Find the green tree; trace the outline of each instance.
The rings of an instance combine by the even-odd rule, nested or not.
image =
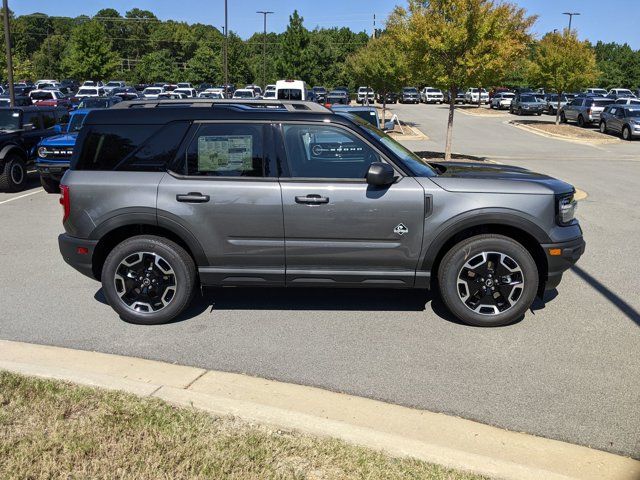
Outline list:
[[[560,97],[563,93],[577,90],[586,87],[598,77],[595,55],[588,42],[581,42],[574,31],[566,30],[562,33],[555,32],[546,34],[536,46],[535,52],[528,69],[528,76],[531,83],[543,87],[548,90],[558,94],[558,103],[556,117],[556,124],[559,124],[560,106]]]
[[[125,27],[124,58],[135,60],[140,58],[148,52],[154,49],[149,40],[151,35],[157,26],[161,23],[151,11],[134,8],[125,13],[125,18],[130,20],[124,22]]]
[[[370,86],[383,97],[383,103],[382,121],[384,124],[386,112],[386,94],[399,89],[408,82],[408,69],[404,57],[397,53],[396,44],[390,36],[384,35],[379,38],[370,40],[368,44],[350,56],[347,61],[347,66],[352,73],[354,79],[362,85]]]
[[[76,27],[71,36],[68,52],[63,61],[63,66],[72,78],[102,80],[112,76],[121,64],[117,54],[112,50],[112,42],[107,38],[105,29],[98,21],[92,20]]]
[[[139,82],[148,82],[175,81],[179,76],[179,71],[174,63],[174,59],[170,51],[166,50],[158,50],[144,55],[137,64],[135,70],[133,77]]]
[[[632,88],[640,86],[640,50],[635,51],[627,44],[606,43],[598,41],[593,48],[595,53],[597,65],[601,74],[597,81],[598,84],[606,88],[612,88],[621,87]]]
[[[293,13],[289,18],[289,23],[285,32],[281,35],[277,63],[277,71],[280,78],[284,78],[309,80],[310,65],[313,60],[308,49],[310,41],[310,36],[309,32],[303,25],[303,19],[295,9]]]
[[[488,85],[499,82],[512,67],[519,57],[527,52],[527,46],[531,39],[529,31],[536,18],[526,16],[525,10],[506,2],[497,4],[490,0],[409,0],[408,10],[397,7],[386,25],[401,47],[397,50],[406,52],[414,79],[434,84],[451,92],[448,119],[445,159],[450,161],[456,93],[462,88],[471,85]]]
[[[63,66],[64,53],[67,47],[67,39],[61,35],[53,35],[46,38],[36,53],[32,56],[33,70],[36,78],[53,78],[58,79],[65,78],[66,72]]]
[[[221,77],[221,64],[219,55],[211,49],[208,45],[205,44],[198,47],[193,56],[189,61],[187,65],[187,77],[192,84],[197,84],[205,82],[215,82]]]

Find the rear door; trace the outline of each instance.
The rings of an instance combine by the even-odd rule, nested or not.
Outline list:
[[[200,278],[205,285],[284,285],[285,264],[283,219],[280,186],[271,164],[273,157],[269,152],[273,143],[270,139],[271,128],[264,123],[202,122],[193,125],[177,158],[174,170],[162,179],[158,193],[158,221],[178,223],[202,245],[207,265],[199,265]]]
[[[387,161],[383,155],[367,140],[351,129],[334,124],[318,123],[293,123],[281,125],[281,157],[286,157],[285,173],[280,179],[282,190],[287,268],[286,273],[287,285],[379,286],[412,287],[422,242],[425,205],[424,190],[414,178],[397,173],[397,181],[390,186],[376,187],[367,184],[364,177],[372,162]]]

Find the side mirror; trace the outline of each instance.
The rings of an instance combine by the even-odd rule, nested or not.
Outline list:
[[[368,184],[375,186],[386,186],[391,184],[394,182],[395,174],[393,168],[389,165],[385,163],[379,162],[375,162],[370,165],[365,178]]]

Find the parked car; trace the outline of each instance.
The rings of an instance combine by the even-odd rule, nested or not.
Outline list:
[[[177,83],[177,88],[184,89],[189,89],[193,88],[191,84],[188,82],[181,82]]]
[[[462,104],[466,103],[465,92],[461,91],[458,91],[456,95],[454,102],[455,104],[462,103]],[[445,103],[449,104],[451,100],[451,92],[447,90],[444,94],[444,103]]]
[[[558,107],[558,94],[546,94],[544,100],[546,103],[545,111],[552,115],[556,115],[558,111],[562,109],[571,99],[564,94],[560,96],[560,104]]]
[[[496,109],[500,110],[505,109],[510,109],[511,104],[516,95],[515,93],[505,91],[495,93],[490,101],[489,105],[491,109]]]
[[[312,102],[284,102],[274,109],[272,101],[247,109],[211,99],[216,108],[193,108],[189,105],[175,106],[168,115],[153,108],[136,108],[136,102],[124,102],[111,109],[93,112],[87,117],[70,167],[60,185],[64,232],[58,239],[63,260],[84,274],[101,281],[105,300],[125,321],[149,325],[172,321],[188,307],[195,291],[202,286],[315,286],[438,289],[445,306],[462,322],[486,327],[513,323],[528,311],[538,293],[557,287],[564,273],[583,255],[585,245],[575,211],[574,188],[565,182],[521,168],[498,164],[428,163],[360,118],[333,113]]]
[[[537,115],[541,115],[547,106],[546,102],[541,100],[530,92],[526,94],[516,94],[512,100],[509,109],[511,114],[524,115],[528,114]]]
[[[237,89],[234,93],[232,98],[235,99],[255,99],[255,91],[252,89]]]
[[[104,91],[103,87],[97,86],[99,87],[93,86],[82,86],[75,95],[75,98],[80,99],[87,97],[100,97],[105,95],[105,91]]]
[[[561,120],[564,124],[568,121],[576,121],[579,127],[585,127],[594,123],[599,123],[601,113],[606,106],[615,102],[613,99],[598,97],[576,97],[562,108],[560,114]]]
[[[260,86],[253,84],[245,86],[245,89],[250,89],[254,91],[254,97],[256,98],[260,98],[262,95],[262,89]]]
[[[159,94],[163,93],[165,91],[163,87],[146,87],[142,92],[142,97],[146,99],[157,99]]]
[[[16,191],[24,189],[27,183],[27,171],[34,166],[36,155],[36,145],[45,137],[56,135],[58,132],[53,128],[55,124],[61,122],[68,114],[67,109],[52,107],[23,106],[25,107],[0,108],[0,191]]]
[[[329,105],[338,104],[349,105],[350,101],[349,98],[348,93],[343,90],[332,90],[327,94],[326,99],[326,104]]]
[[[70,79],[62,79],[60,83],[61,87],[65,87],[69,89],[72,93],[75,92],[79,89],[80,85],[76,80]]]
[[[635,97],[632,98],[628,97],[624,97],[626,98],[621,98],[617,99],[614,103],[620,105],[640,105],[640,99],[639,99]]]
[[[176,100],[185,99],[189,98],[186,93],[178,91],[177,90],[170,91],[166,91],[159,94],[158,93],[157,99],[160,100]]]
[[[90,109],[109,108],[123,101],[121,97],[114,95],[115,96],[99,97],[84,97],[81,101],[78,106],[79,109]]]
[[[622,88],[615,88],[610,90],[606,96],[615,100],[622,98],[636,98],[636,97],[631,90]]]
[[[383,95],[382,93],[378,92],[376,94],[376,102],[380,104],[386,103],[387,104],[396,104],[398,101],[398,94],[394,92],[387,92],[387,93]],[[384,103],[383,101],[384,98]]]
[[[360,118],[377,128],[381,128],[380,118],[377,110],[375,107],[361,106],[333,105],[331,108],[332,111],[338,113],[342,113],[355,116]]]
[[[43,188],[47,193],[60,193],[60,180],[69,167],[70,161],[78,134],[81,128],[85,118],[90,109],[79,109],[70,113],[69,122],[63,125],[62,133],[57,135],[47,137],[41,140],[38,145],[35,165],[40,177],[40,181]]]
[[[191,88],[184,87],[180,87],[172,91],[175,93],[181,93],[187,96],[185,97],[187,98],[195,98],[197,97],[197,93],[195,89]]]
[[[375,99],[375,91],[370,87],[362,86],[358,88],[356,99],[356,102],[360,104],[373,103]]]
[[[592,95],[593,96],[603,96],[603,97],[608,95],[608,91],[606,89],[597,87],[593,88],[587,88],[583,93]]]
[[[223,93],[222,91],[218,91],[214,89],[209,89],[198,94],[198,98],[199,98],[221,99],[225,98]],[[265,93],[265,99],[268,94],[274,95],[272,97],[273,99],[275,96],[275,91],[270,91]]]
[[[103,88],[103,86],[104,86],[102,81],[98,81],[88,80],[82,83],[81,87],[90,87]]]
[[[15,102],[15,106],[29,106],[33,104],[32,99],[28,96],[15,96],[14,100]],[[10,98],[8,94],[0,95],[0,107],[10,107]]]
[[[301,80],[289,80],[278,80],[276,83],[276,98],[282,100],[303,100],[301,101],[309,100],[313,101],[315,98],[312,91],[307,84],[307,83]]]
[[[321,86],[314,86],[312,89],[315,95],[317,103],[325,103],[327,94],[328,93],[325,87]],[[265,92],[266,94],[266,89]]]
[[[420,103],[420,95],[416,87],[404,87],[400,94],[399,101],[404,104],[407,103],[417,104]],[[373,99],[369,100],[373,103]]]
[[[126,82],[122,81],[110,81],[103,87],[104,91],[107,95],[111,94],[114,89],[117,89],[126,87]]]
[[[139,98],[140,96],[137,90],[133,87],[123,87],[121,88],[116,88],[111,91],[111,96],[119,97],[123,100],[134,100]]]
[[[431,87],[424,87],[420,93],[420,101],[424,103],[442,103],[444,100],[444,96],[443,92],[439,89]]]
[[[625,105],[611,104],[606,106],[601,115],[599,125],[600,132],[605,133],[611,132],[619,134],[626,140],[632,140],[635,138],[640,138],[640,105]]]
[[[71,103],[68,97],[58,90],[33,90],[28,94],[33,104],[40,107],[62,107],[70,110],[72,107]]]
[[[35,82],[34,87],[34,89],[41,89],[47,86],[52,87],[56,87],[56,88],[60,87],[60,83],[56,80],[47,79],[43,79]]]
[[[23,86],[17,85],[19,86],[14,86],[14,92],[15,96],[28,96],[29,92],[33,91],[35,88],[32,86]]]
[[[468,88],[465,94],[465,103],[476,104],[481,103],[488,104],[489,102],[489,96],[487,91],[483,88],[479,90],[478,88]],[[479,94],[480,96],[480,103],[479,101]]]

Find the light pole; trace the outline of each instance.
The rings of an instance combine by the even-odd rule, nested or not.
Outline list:
[[[263,15],[263,21],[264,25],[263,32],[263,63],[262,87],[265,88],[266,86],[266,49],[267,27],[267,14],[272,14],[275,12],[269,11],[257,11],[256,13]]]
[[[224,75],[225,91],[225,95],[227,95],[228,83],[228,22],[228,9],[227,0],[224,0],[224,14],[225,18],[224,27]]]
[[[15,95],[14,90],[13,69],[11,51],[11,44],[9,26],[9,15],[8,0],[3,0],[4,26],[5,44],[6,54],[7,72],[9,92],[10,102],[10,107],[15,107]]]
[[[562,14],[570,16],[569,17],[569,23],[568,28],[570,33],[571,31],[572,20],[573,16],[577,16],[581,14],[578,12],[565,12]]]

